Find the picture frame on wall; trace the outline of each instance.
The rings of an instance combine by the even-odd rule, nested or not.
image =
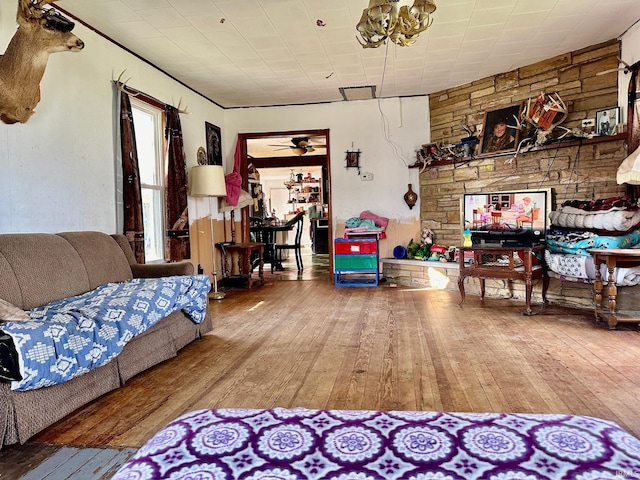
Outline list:
[[[613,107],[605,109],[596,112],[596,125],[598,136],[606,136],[615,135],[617,132],[617,126],[620,122],[620,107]]]
[[[205,128],[207,152],[207,160],[209,165],[222,165],[222,157],[221,130],[219,127],[208,122],[205,122]]]
[[[515,151],[519,140],[519,130],[515,128],[522,109],[523,103],[517,104],[485,112],[483,121],[482,134],[479,147],[479,154]]]

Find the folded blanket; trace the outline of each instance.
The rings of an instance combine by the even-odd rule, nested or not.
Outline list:
[[[593,282],[596,276],[596,272],[593,257],[589,256],[566,254],[551,253],[549,250],[545,250],[545,260],[549,269],[563,277],[569,277],[573,279],[586,280]],[[619,267],[614,270],[614,280],[617,286],[634,286],[640,284],[640,267],[633,267],[629,268]],[[600,271],[601,277],[604,283],[608,283],[609,272],[605,263],[600,264]]]
[[[108,283],[82,295],[56,301],[29,311],[30,321],[12,321],[0,322],[0,329],[12,337],[18,356],[22,381],[12,381],[12,390],[28,390],[63,383],[77,376],[106,364],[120,353],[128,341],[147,330],[174,311],[182,310],[196,323],[201,323],[205,318],[208,299],[207,294],[211,287],[210,278],[204,275],[156,278],[138,278],[124,283]]]
[[[585,230],[627,231],[640,224],[640,209],[630,210],[620,209],[616,207],[606,211],[587,211],[567,206],[562,206],[558,210],[550,212],[549,216],[552,225],[561,227]]]
[[[634,230],[626,234],[614,236],[600,235],[590,231],[565,231],[553,229],[547,233],[546,240],[546,247],[553,253],[564,253],[589,256],[587,249],[596,248],[631,248],[640,244],[640,229]]]

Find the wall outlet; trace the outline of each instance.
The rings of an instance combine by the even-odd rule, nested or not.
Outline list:
[[[361,180],[364,181],[369,181],[373,180],[373,174],[370,172],[363,172],[361,175]]]

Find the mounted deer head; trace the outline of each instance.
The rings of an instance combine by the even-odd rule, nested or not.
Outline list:
[[[75,24],[51,8],[42,8],[55,0],[18,0],[17,21],[18,27],[5,52],[0,58],[0,120],[7,124],[24,123],[28,121],[40,99],[40,82],[44,73],[50,53],[66,51],[78,52],[84,48],[84,42],[71,33]]]

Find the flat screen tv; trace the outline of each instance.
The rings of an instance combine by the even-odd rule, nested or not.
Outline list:
[[[548,215],[552,207],[552,189],[544,189],[530,190],[491,191],[462,194],[461,207],[462,231],[470,231],[473,245],[484,244],[499,244],[505,246],[530,246],[544,242],[548,223]]]

